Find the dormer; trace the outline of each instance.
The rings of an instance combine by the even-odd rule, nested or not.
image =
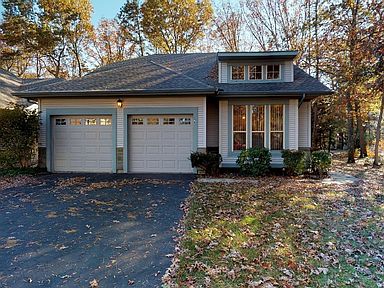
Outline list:
[[[270,52],[218,52],[218,59],[219,83],[232,83],[236,84],[243,83],[262,83],[285,82],[294,82],[294,68],[293,61],[299,52],[295,51],[272,51]]]

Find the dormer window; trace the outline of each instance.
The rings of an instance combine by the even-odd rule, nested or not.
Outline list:
[[[263,75],[262,70],[263,70],[261,65],[250,65],[248,69],[249,77],[248,75],[249,80],[261,80],[263,79]]]
[[[280,79],[280,65],[267,65],[267,79],[270,80],[275,80]]]
[[[235,66],[231,66],[231,80],[244,80],[245,78],[245,70],[244,65],[233,65]]]

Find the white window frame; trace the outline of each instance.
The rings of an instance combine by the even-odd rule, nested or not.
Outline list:
[[[266,76],[265,80],[272,81],[274,81],[281,80],[282,70],[281,66],[283,65],[279,64],[266,64],[265,67],[265,78]],[[276,66],[274,65],[279,66],[279,76],[278,78],[268,79],[268,66]]]
[[[285,141],[286,135],[286,128],[285,115],[286,105],[284,104],[270,104],[269,107],[269,145],[268,149],[271,151],[281,151],[279,150],[271,150],[271,146],[272,138],[271,136],[272,132],[283,132],[283,150],[286,149],[286,145]],[[283,130],[281,131],[272,131],[271,128],[271,106],[273,105],[282,105],[283,107]]]
[[[268,146],[267,145],[266,141],[267,135],[266,136],[267,128],[266,130],[267,121],[266,112],[267,112],[265,103],[260,105],[254,104],[255,105],[250,105],[251,112],[250,115],[250,124],[251,132],[250,143],[249,147],[253,147],[253,134],[254,132],[257,133],[263,132],[264,134],[264,147]],[[253,128],[252,118],[253,112],[253,107],[256,106],[263,106],[264,110],[264,131],[254,131]]]
[[[244,81],[246,77],[246,65],[242,64],[237,64],[239,65],[234,64],[232,65],[230,65],[230,80],[233,81]],[[232,76],[233,73],[232,72],[233,66],[237,66],[235,67],[242,66],[244,68],[243,79],[233,79]]]
[[[248,67],[248,80],[251,81],[259,81],[264,80],[264,65],[258,64],[250,64],[246,67]],[[250,76],[250,72],[251,66],[260,66],[261,68],[261,79],[251,79]]]
[[[233,104],[235,105],[231,105],[232,114],[231,133],[231,148],[232,152],[240,151],[242,150],[234,150],[234,133],[245,133],[246,137],[246,148],[250,147],[249,146],[248,131],[247,126],[248,128],[248,113],[249,105],[243,104]],[[234,106],[236,105],[240,106],[244,106],[246,107],[245,118],[246,127],[245,131],[234,131],[233,126],[234,120],[233,122],[234,116]]]

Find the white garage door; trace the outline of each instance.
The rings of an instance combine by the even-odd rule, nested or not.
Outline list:
[[[53,163],[54,171],[59,172],[112,172],[112,157],[113,153],[112,136],[112,116],[58,116],[53,119]]]
[[[158,115],[144,116],[136,115],[130,117],[128,122],[129,128],[128,132],[129,146],[128,162],[130,172],[152,172],[185,173],[192,173],[192,167],[188,159],[193,148],[193,119],[192,115]]]

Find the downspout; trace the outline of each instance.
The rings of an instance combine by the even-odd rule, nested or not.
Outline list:
[[[300,108],[306,97],[306,95],[304,92],[299,102],[298,108]]]

